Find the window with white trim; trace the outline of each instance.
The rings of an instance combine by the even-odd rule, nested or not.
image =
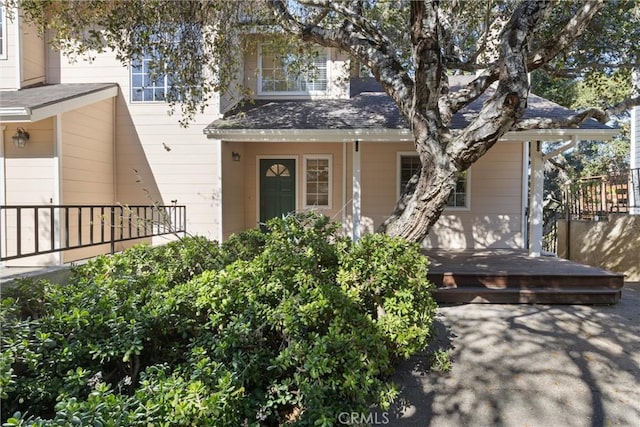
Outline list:
[[[6,16],[4,7],[0,7],[0,59],[7,59],[7,37],[6,30],[7,32],[6,23]]]
[[[468,171],[464,171],[458,179],[454,190],[449,197],[447,204],[447,208],[469,209],[469,176]],[[421,166],[419,156],[407,154],[408,155],[400,155],[399,164],[399,194],[400,194],[409,181]]]
[[[188,49],[189,56],[201,54],[202,44],[202,33],[199,24],[183,24],[166,31],[162,28],[156,29],[149,29],[145,27],[140,27],[140,31],[150,31],[154,34],[149,38],[150,44],[144,49],[142,54],[131,60],[131,102],[153,102],[182,101],[184,95],[180,89],[189,90],[189,97],[197,96],[200,86],[187,87],[179,77],[182,72],[180,63],[171,63],[184,53],[183,49]],[[196,76],[193,81],[201,81]],[[189,63],[186,58],[183,63]]]
[[[304,157],[304,176],[305,182],[303,187],[305,192],[304,197],[305,208],[317,207],[326,208],[331,208],[332,192],[331,193],[332,181],[332,155],[314,155]]]
[[[150,69],[150,63],[159,59],[154,57],[151,53],[145,53],[144,58],[131,61],[131,102],[166,102],[167,96],[171,86],[171,81],[168,75],[163,73],[156,73],[154,76]]]
[[[281,94],[290,95],[326,92],[328,85],[328,70],[327,66],[328,58],[326,49],[312,52],[311,64],[306,63],[306,59],[301,59],[292,54],[283,57],[267,44],[260,45],[258,68],[259,66],[258,94]]]

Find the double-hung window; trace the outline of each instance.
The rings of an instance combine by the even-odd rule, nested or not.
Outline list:
[[[469,209],[469,175],[468,171],[464,171],[458,179],[454,190],[449,197],[447,204],[447,208],[458,209]],[[399,183],[398,194],[400,194],[409,181],[421,166],[419,156],[412,154],[400,154],[399,159]]]
[[[157,102],[180,101],[184,94],[176,87],[190,92],[191,96],[196,96],[200,87],[197,83],[180,81],[179,75],[186,73],[181,68],[190,67],[190,73],[202,71],[190,66],[195,63],[196,67],[202,62],[196,59],[202,57],[202,33],[199,24],[184,24],[173,27],[169,30],[161,28],[153,30],[141,27],[141,32],[152,31],[153,35],[147,39],[143,39],[142,43],[146,40],[148,44],[141,54],[131,61],[131,102]],[[194,82],[200,82],[199,76],[194,79]],[[171,63],[177,59],[179,63]],[[178,60],[183,57],[183,62]]]
[[[131,102],[166,102],[168,93],[171,86],[171,82],[170,78],[167,74],[158,72],[153,74],[150,66],[152,62],[158,60],[157,54],[155,58],[153,54],[146,52],[143,57],[132,61],[131,66]]]
[[[328,58],[326,49],[313,51],[310,59],[297,57],[292,54],[282,56],[272,47],[268,44],[262,44],[259,50],[259,67],[258,94],[291,95],[299,95],[326,92],[328,85],[328,70],[327,66]]]
[[[323,208],[330,209],[331,205],[332,191],[331,193],[332,182],[331,178],[332,174],[332,155],[309,155],[304,157],[304,175],[305,179],[304,190],[304,200],[305,208]]]

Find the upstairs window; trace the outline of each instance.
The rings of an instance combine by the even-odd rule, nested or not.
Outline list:
[[[132,46],[145,46],[141,54],[131,60],[131,102],[153,102],[182,101],[187,91],[191,97],[196,96],[200,93],[201,88],[196,82],[201,81],[201,66],[203,62],[202,41],[202,32],[198,24],[185,24],[176,26],[164,27],[150,29],[141,25],[132,36]],[[184,82],[184,76],[193,75],[198,74],[192,81]]]
[[[171,87],[171,81],[168,75],[163,73],[156,73],[154,76],[150,69],[150,63],[157,59],[147,52],[143,58],[132,61],[131,66],[131,102],[166,102],[168,93]]]
[[[326,50],[319,50],[311,53],[312,57],[311,65],[305,60],[290,54],[283,57],[267,44],[260,46],[259,58],[258,94],[283,94],[287,95],[306,94],[325,92],[328,86],[328,77],[327,66],[328,56]]]
[[[449,197],[447,204],[447,208],[460,209],[469,209],[469,178],[468,171],[464,171],[458,179],[454,190]],[[401,154],[399,160],[399,195],[412,177],[417,172],[421,166],[419,156],[411,154]]]

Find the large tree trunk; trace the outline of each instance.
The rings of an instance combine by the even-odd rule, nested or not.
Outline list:
[[[455,165],[440,148],[440,141],[431,139],[424,135],[416,135],[416,142],[417,149],[422,165],[420,172],[412,178],[403,192],[391,216],[386,219],[380,226],[377,231],[395,236],[400,236],[412,241],[420,241],[424,239],[433,225],[439,218],[447,203],[448,198],[455,187],[460,174]]]

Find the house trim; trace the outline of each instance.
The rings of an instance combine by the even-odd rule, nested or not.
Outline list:
[[[333,155],[329,154],[304,154],[303,159],[302,184],[301,182],[302,192],[302,203],[303,209],[324,210],[329,210],[333,208],[333,199],[334,195],[333,188],[333,175],[334,171],[333,164]],[[328,160],[328,166],[329,170],[328,175],[328,205],[307,205],[307,187],[308,183],[307,178],[307,160],[315,160],[313,159]]]
[[[1,27],[0,36],[1,37],[0,46],[3,49],[0,53],[0,60],[4,60],[8,59],[7,50],[8,46],[7,37],[7,24],[8,20],[6,18],[6,11],[4,6],[0,6],[0,23]]]
[[[5,170],[4,147],[4,133],[6,126],[0,124],[0,205],[6,205],[6,186],[5,179],[6,175]],[[3,231],[0,235],[0,248],[2,253],[5,254],[6,252],[6,243],[5,239],[6,233]],[[6,224],[4,211],[0,211],[0,230],[4,230],[5,224]],[[0,262],[0,267],[2,267],[6,264],[4,262]]]
[[[371,142],[414,142],[414,137],[410,129],[389,129],[381,128],[359,129],[216,129],[208,128],[203,131],[207,137],[233,142],[336,142],[357,140]],[[502,142],[525,142],[533,140],[552,141],[564,141],[574,137],[580,140],[610,140],[620,132],[615,129],[538,129],[529,131],[509,131],[498,140]]]
[[[32,106],[25,106],[0,108],[0,121],[13,122],[34,122],[66,112],[70,111],[102,101],[114,97],[118,96],[118,88],[116,84],[112,86],[85,94],[63,99],[53,102]]]

